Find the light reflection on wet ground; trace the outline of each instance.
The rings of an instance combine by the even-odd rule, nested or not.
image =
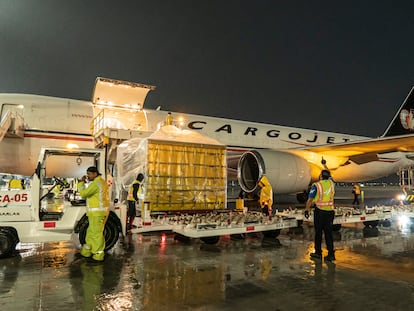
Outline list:
[[[395,225],[370,232],[370,236],[365,237],[362,225],[349,225],[336,234],[337,264],[328,264],[309,260],[309,252],[313,250],[313,228],[304,225],[302,229],[282,231],[278,239],[263,239],[260,234],[253,234],[244,240],[233,239],[229,236],[222,237],[217,245],[206,245],[198,240],[178,241],[169,233],[130,236],[107,256],[106,261],[100,265],[92,265],[75,256],[76,250],[71,242],[21,245],[20,256],[0,260],[0,306],[2,310],[185,310],[363,310],[411,310],[414,302],[414,233],[399,230]]]
[[[313,227],[305,225],[300,228],[283,230],[278,239],[263,239],[260,234],[251,234],[244,240],[223,236],[217,245],[207,245],[198,240],[179,241],[170,233],[135,234],[128,237],[107,255],[105,262],[100,265],[92,265],[76,256],[77,250],[72,242],[25,244],[21,245],[18,256],[0,260],[0,310],[142,310],[149,311],[172,310],[335,310],[413,310],[414,298],[414,234],[408,228],[399,228],[395,222],[389,227],[381,227],[367,230],[360,224],[348,224],[335,234],[336,265],[309,260],[309,252],[313,251]]]

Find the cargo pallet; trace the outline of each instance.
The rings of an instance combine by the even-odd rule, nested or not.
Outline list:
[[[380,221],[388,221],[394,217],[393,208],[388,206],[376,206],[370,208],[366,207],[362,210],[356,209],[352,207],[335,207],[335,215],[333,223],[333,229],[336,231],[340,229],[342,224],[353,223],[358,223],[362,222],[365,226],[370,227],[376,227]],[[277,214],[279,214],[288,217],[294,217],[300,225],[302,222],[313,223],[313,213],[311,213],[309,219],[303,216],[304,211],[295,209],[296,210],[286,210]]]
[[[179,215],[167,215],[147,218],[146,220],[138,218],[137,222],[138,224],[137,228],[132,229],[130,233],[142,233],[156,231],[170,231],[187,238],[199,238],[204,242],[208,244],[215,244],[221,235],[242,235],[247,233],[262,232],[265,236],[274,237],[278,236],[281,229],[297,227],[298,223],[296,218],[292,217],[277,215],[269,217],[259,212],[223,211],[221,212],[213,212]]]

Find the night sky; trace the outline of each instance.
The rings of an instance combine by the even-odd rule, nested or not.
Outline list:
[[[147,96],[146,107],[175,111],[371,136],[381,136],[414,83],[414,17],[414,1],[281,1],[185,0],[163,1],[31,0],[0,0],[0,93],[28,93],[87,100],[91,99],[95,78],[99,76],[154,85],[158,88]]]

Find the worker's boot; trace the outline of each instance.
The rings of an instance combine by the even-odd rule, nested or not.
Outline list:
[[[334,253],[329,254],[328,252],[328,255],[324,257],[324,260],[330,262],[335,261],[336,259]]]
[[[310,253],[310,258],[312,259],[316,259],[321,260],[322,258],[322,254],[318,253],[314,252],[316,253]]]

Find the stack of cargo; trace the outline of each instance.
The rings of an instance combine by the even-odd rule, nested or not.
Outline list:
[[[147,138],[127,140],[118,146],[117,157],[117,168],[118,182],[126,191],[139,172],[143,173],[145,177],[141,199],[151,211],[198,211],[222,209],[226,208],[227,177],[226,156],[226,147],[213,139],[203,136],[197,132],[181,129],[171,125],[167,125],[162,127]]]

